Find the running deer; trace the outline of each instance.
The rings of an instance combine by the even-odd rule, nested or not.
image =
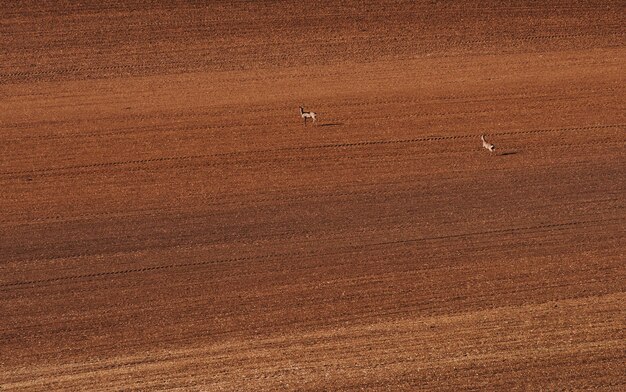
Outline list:
[[[300,114],[304,121],[304,126],[306,126],[307,118],[311,118],[314,125],[316,122],[316,113],[309,111],[304,111],[303,107],[301,105],[300,108]]]
[[[481,135],[481,139],[483,147],[491,152],[492,152],[495,150],[495,146],[494,145],[490,143],[485,140],[484,135]]]

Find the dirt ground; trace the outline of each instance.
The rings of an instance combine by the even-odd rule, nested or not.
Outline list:
[[[231,391],[290,390],[626,390],[626,7],[622,1],[484,1],[479,5],[458,1],[227,1],[195,2],[145,1],[2,1],[0,9],[0,391],[164,390]],[[297,106],[318,112],[318,124],[304,126]],[[494,154],[481,147],[480,134],[496,145]]]

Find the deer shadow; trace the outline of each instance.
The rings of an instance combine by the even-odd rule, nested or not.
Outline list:
[[[343,123],[325,123],[317,125],[320,127],[332,127],[339,126],[343,125]]]
[[[502,152],[497,155],[502,156],[513,155],[518,154],[518,151],[509,151],[505,152]]]

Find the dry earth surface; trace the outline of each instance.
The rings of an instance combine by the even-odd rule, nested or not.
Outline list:
[[[0,3],[0,391],[176,389],[181,390],[626,390],[626,7],[623,1],[461,1],[222,1],[200,2],[148,1],[15,1]],[[319,113],[319,125],[304,127],[297,111],[300,104]],[[497,146],[495,154],[481,148],[480,133]]]

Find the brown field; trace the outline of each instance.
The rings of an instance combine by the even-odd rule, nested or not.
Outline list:
[[[626,7],[622,1],[483,1],[479,6],[460,1],[340,1],[83,2],[2,1],[0,15],[0,391],[101,390],[195,390],[199,391],[322,390],[626,390]],[[297,111],[300,104],[319,113],[319,125],[304,127]],[[494,154],[482,148],[478,136],[483,133],[498,147]]]

